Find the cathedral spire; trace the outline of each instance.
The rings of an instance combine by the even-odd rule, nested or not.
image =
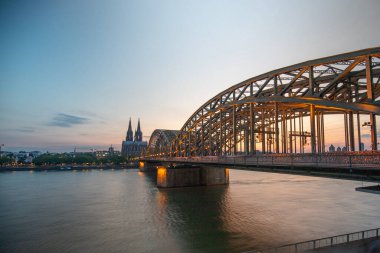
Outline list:
[[[135,132],[135,139],[133,140],[141,142],[142,140],[142,133],[140,125],[140,119],[138,119],[138,123],[137,130]]]
[[[140,125],[140,120],[138,117],[138,121],[137,132],[141,132]]]
[[[126,141],[133,141],[133,133],[131,123],[131,118],[129,119],[129,123],[126,139]]]

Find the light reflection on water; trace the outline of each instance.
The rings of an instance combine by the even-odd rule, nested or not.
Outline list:
[[[239,252],[259,247],[269,247],[283,244],[372,228],[380,226],[380,196],[355,191],[354,187],[361,186],[362,182],[259,172],[230,170],[230,186],[224,186],[159,189],[155,188],[155,175],[139,172],[135,170],[103,171],[94,170],[86,172],[21,172],[0,174],[0,252],[194,252]]]

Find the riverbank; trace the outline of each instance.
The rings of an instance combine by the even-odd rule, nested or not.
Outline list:
[[[292,174],[299,175],[321,177],[336,179],[340,179],[371,182],[380,182],[380,170],[370,169],[351,170],[341,169],[321,169],[317,170],[308,168],[303,168],[301,167],[297,168],[275,167],[254,167],[234,166],[230,169],[246,170],[275,173]],[[33,166],[0,166],[0,172],[23,171],[76,171],[98,169],[108,170],[117,169],[138,169],[138,162],[119,165],[114,165],[110,164],[104,165],[55,165]]]
[[[22,171],[75,171],[90,170],[94,169],[103,170],[110,170],[115,169],[113,170],[122,169],[134,169],[138,168],[138,164],[132,163],[134,164],[116,165],[58,165],[50,166],[52,165],[44,166],[4,166],[0,167],[0,172]]]

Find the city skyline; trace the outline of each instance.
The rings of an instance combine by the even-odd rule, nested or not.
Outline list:
[[[134,130],[140,117],[144,135],[148,136],[157,128],[178,130],[201,105],[221,91],[248,78],[282,67],[313,59],[361,49],[380,46],[380,35],[375,32],[380,23],[377,12],[380,8],[380,2],[376,1],[321,1],[317,6],[311,2],[297,1],[284,2],[274,1],[238,1],[179,2],[173,1],[130,1],[126,2],[112,1],[51,2],[43,1],[2,1],[0,11],[0,21],[3,34],[1,41],[0,80],[0,144],[5,143],[4,150],[24,149],[28,150],[71,151],[75,148],[106,148],[112,145],[119,149],[126,132],[130,116]],[[341,146],[339,125],[340,119],[331,119],[328,133],[331,138],[327,145]],[[363,137],[368,136],[368,131],[363,131]],[[363,141],[368,148],[368,141],[364,137]]]

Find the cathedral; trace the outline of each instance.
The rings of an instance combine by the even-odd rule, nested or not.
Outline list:
[[[122,142],[122,147],[121,151],[122,155],[130,157],[135,157],[140,156],[142,152],[146,150],[147,146],[147,142],[142,140],[143,139],[143,135],[140,126],[140,120],[138,120],[138,124],[137,129],[134,134],[133,136],[133,133],[131,123],[131,118],[129,121],[128,131],[127,129],[126,139]]]

